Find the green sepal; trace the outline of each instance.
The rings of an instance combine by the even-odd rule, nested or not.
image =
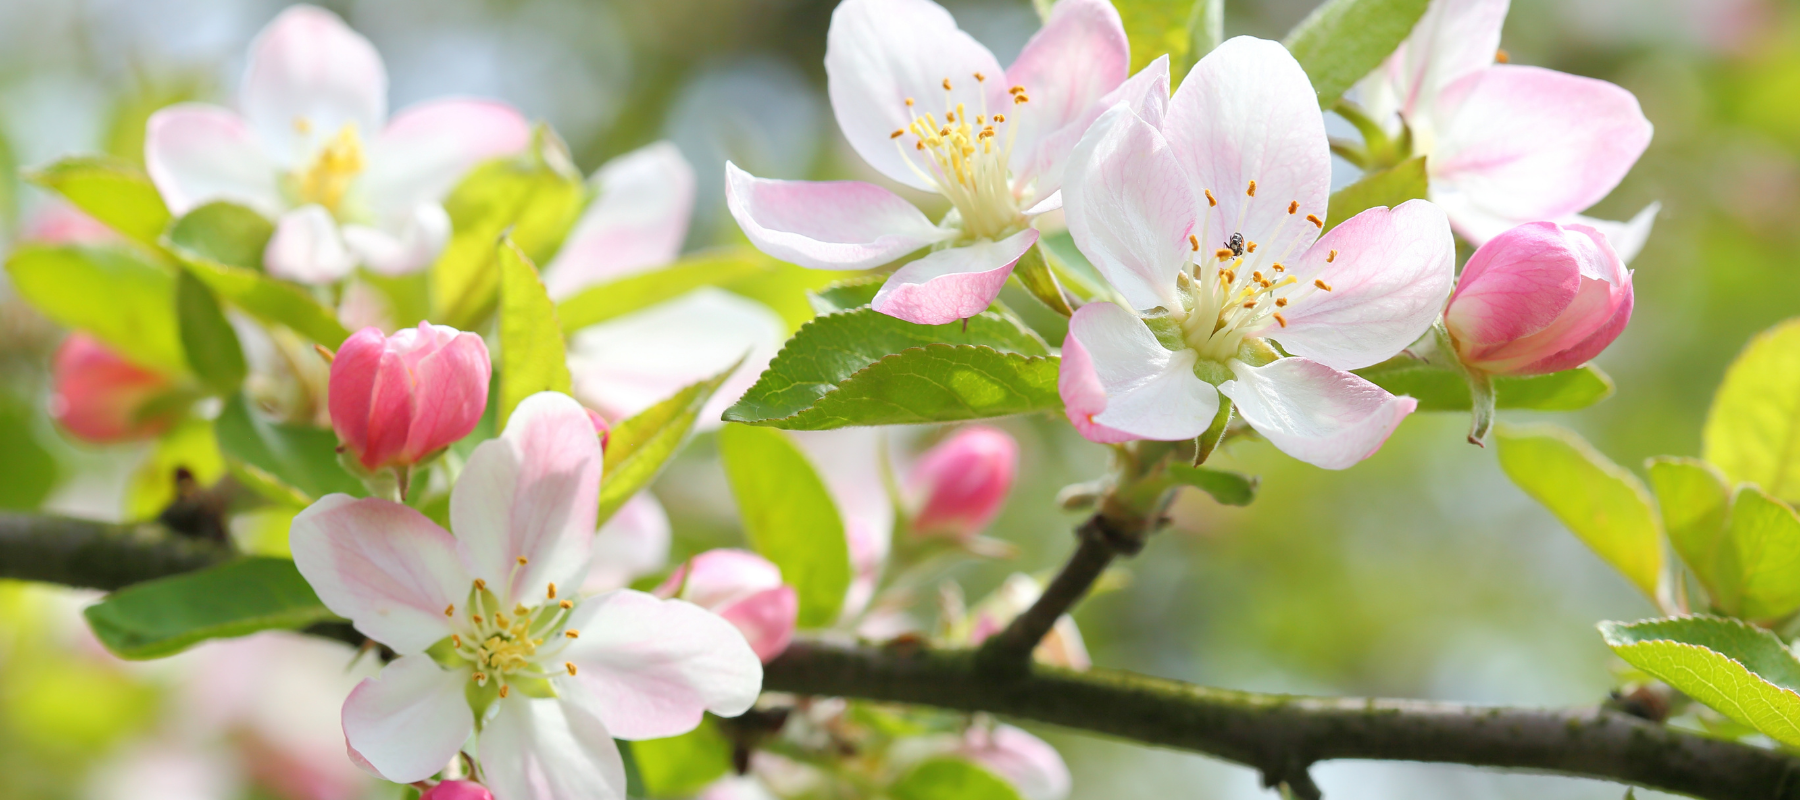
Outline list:
[[[515,691],[530,697],[540,699],[554,699],[559,696],[552,681],[546,678],[516,677],[507,678],[507,684]]]
[[[472,679],[465,683],[465,698],[473,714],[477,731],[481,730],[488,710],[499,698],[500,681],[491,675],[484,685]]]
[[[1251,337],[1246,339],[1241,343],[1236,358],[1248,365],[1254,367],[1266,366],[1281,358],[1281,353],[1263,339]]]
[[[1074,311],[1039,247],[1035,244],[1016,262],[1013,275],[1033,296],[1053,311],[1066,317],[1072,316]]]
[[[1219,408],[1212,423],[1196,440],[1196,451],[1192,466],[1198,467],[1205,462],[1216,449],[1228,427],[1233,411],[1233,401],[1221,394],[1219,398]],[[1209,487],[1207,491],[1212,491]]]
[[[465,666],[469,663],[458,651],[452,637],[446,637],[425,650],[425,654],[432,658],[436,663],[447,670]]]
[[[1141,319],[1165,349],[1175,353],[1187,348],[1181,325],[1168,311],[1159,308]]]

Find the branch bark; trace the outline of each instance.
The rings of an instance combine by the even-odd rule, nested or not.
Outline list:
[[[214,542],[184,536],[159,523],[115,524],[36,514],[0,513],[0,578],[41,581],[76,587],[109,590],[160,577],[200,569],[224,561],[232,555],[229,549]]]

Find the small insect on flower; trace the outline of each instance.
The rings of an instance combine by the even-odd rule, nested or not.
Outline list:
[[[1244,238],[1241,233],[1233,233],[1227,242],[1224,243],[1225,248],[1230,250],[1234,256],[1240,257],[1244,255],[1246,250]]]

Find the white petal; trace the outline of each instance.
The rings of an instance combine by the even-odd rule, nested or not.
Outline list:
[[[937,251],[904,265],[886,281],[871,302],[871,307],[882,313],[919,324],[934,325],[971,317],[987,309],[997,296],[1016,263],[1038,240],[1039,232],[1030,227],[999,241],[982,240],[969,245]]]
[[[1654,202],[1641,210],[1629,220],[1624,222],[1601,220],[1581,215],[1575,215],[1559,222],[1587,225],[1600,231],[1608,240],[1622,262],[1629,264],[1642,250],[1652,230],[1655,220],[1661,209],[1661,202]]]
[[[1034,203],[1027,202],[1026,216],[1035,216],[1061,207],[1060,189],[1075,147],[1103,113],[1118,105],[1127,106],[1141,119],[1153,127],[1161,128],[1169,98],[1169,58],[1163,54],[1089,107],[1086,114],[1044,138],[1028,162],[1015,151],[1013,158],[1016,186],[1031,186],[1031,197],[1043,198]]]
[[[1083,306],[1071,319],[1069,336],[1081,348],[1103,395],[1098,409],[1081,402],[1066,408],[1073,420],[1077,414],[1088,422],[1141,439],[1178,440],[1195,438],[1209,427],[1218,408],[1217,390],[1194,375],[1195,354],[1190,350],[1168,351],[1133,312],[1111,303],[1099,302]],[[1065,361],[1064,369],[1074,368]],[[1071,396],[1064,394],[1066,405]]]
[[[1251,367],[1236,361],[1229,363],[1236,379],[1222,383],[1218,390],[1234,401],[1236,410],[1255,430],[1288,455],[1326,469],[1345,469],[1374,454],[1403,419],[1416,408],[1416,401],[1409,397],[1396,397],[1358,376],[1303,358],[1285,358],[1263,367]]]
[[[1024,181],[1027,164],[1058,161],[1068,153],[1088,125],[1109,106],[1099,105],[1101,98],[1116,90],[1129,75],[1129,44],[1118,12],[1105,0],[1065,0],[1054,5],[1044,27],[1034,34],[1006,73],[1007,87],[1022,86],[1030,101],[1007,108],[1008,125],[1019,127],[1010,149],[1014,175]],[[1069,137],[1057,135],[1070,128],[1076,128]]]
[[[387,665],[377,677],[364,680],[350,695],[343,706],[343,730],[353,758],[383,778],[398,784],[426,779],[446,767],[473,731],[473,715],[463,693],[470,674],[467,670],[444,670],[427,655],[407,655]]]
[[[695,195],[695,178],[692,168],[675,145],[663,140],[623,155],[603,165],[593,178],[597,194],[546,269],[545,283],[553,299],[567,297],[591,284],[612,280],[674,262],[686,236]]]
[[[729,717],[744,713],[754,702],[761,688],[762,665],[740,632],[720,617],[685,601],[660,599],[641,592],[623,590],[583,600],[567,624],[583,633],[558,656],[576,664],[576,675],[557,679],[561,683],[577,683],[593,694],[597,713],[616,737],[632,740],[673,736],[692,730],[707,711]]]
[[[278,216],[285,207],[278,184],[278,170],[244,120],[227,109],[197,103],[183,103],[154,112],[147,123],[145,145],[146,170],[172,214],[179,216],[210,200],[226,200],[241,203],[267,216]]]
[[[337,493],[321,499],[295,517],[288,534],[295,564],[328,609],[353,621],[359,631],[403,654],[419,652],[452,632],[443,610],[450,604],[462,604],[473,580],[458,558],[455,538],[418,512],[401,504],[377,498],[354,499]]]
[[[341,232],[346,246],[369,270],[383,275],[396,276],[417,272],[429,266],[441,252],[451,235],[451,220],[442,206],[434,202],[418,205],[400,220],[397,230],[391,231],[365,225],[345,225]]]
[[[850,181],[820,182],[759,179],[727,162],[726,197],[729,210],[753,245],[771,256],[813,269],[846,270],[874,268],[925,246],[957,236],[956,230],[934,226],[915,206],[887,190],[869,183]]]
[[[480,736],[479,751],[486,784],[497,800],[625,800],[626,776],[623,760],[595,702],[578,686],[559,687],[560,695],[557,699],[533,699],[518,695],[499,701],[497,715],[485,726]]]
[[[348,276],[356,267],[356,258],[343,240],[336,221],[324,207],[317,205],[305,205],[282,214],[277,221],[274,233],[264,251],[264,267],[270,275],[308,284],[329,284]]]
[[[1412,119],[1427,118],[1433,113],[1436,99],[1445,87],[1463,77],[1492,65],[1500,43],[1503,22],[1508,10],[1509,0],[1439,0],[1431,3],[1407,40],[1378,72],[1387,75],[1394,99],[1394,108]]]
[[[636,578],[661,570],[668,562],[672,532],[667,514],[653,494],[646,490],[633,495],[602,526],[594,538],[589,573],[581,588],[584,593],[599,593],[627,587]]]
[[[1187,237],[1196,230],[1196,194],[1181,163],[1162,134],[1123,105],[1107,111],[1077,146],[1062,190],[1065,216],[1075,244],[1136,309],[1180,308],[1175,279],[1193,251]]]
[[[361,137],[368,138],[380,131],[386,118],[387,75],[379,55],[367,39],[352,30],[332,12],[312,6],[295,5],[280,14],[261,31],[251,46],[250,59],[240,91],[240,107],[273,157],[285,167],[299,166],[312,156],[319,145],[333,137],[346,125],[355,125]]]
[[[476,165],[486,160],[520,152],[530,145],[531,127],[525,118],[512,107],[493,101],[457,98],[425,102],[402,110],[375,137],[368,147],[366,171],[358,178],[358,186],[377,217],[407,214],[419,205],[436,204]]]

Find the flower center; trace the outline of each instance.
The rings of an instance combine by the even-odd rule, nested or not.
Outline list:
[[[1284,311],[1318,293],[1333,290],[1323,279],[1306,283],[1291,274],[1283,262],[1302,239],[1289,238],[1284,251],[1277,254],[1236,232],[1214,249],[1204,249],[1197,236],[1190,234],[1191,256],[1177,280],[1183,307],[1169,311],[1180,323],[1182,341],[1202,358],[1220,363],[1236,356],[1247,338],[1255,338],[1272,326],[1287,327]],[[1281,223],[1271,232],[1270,240],[1281,241],[1287,225],[1298,215],[1299,203],[1291,200]],[[1249,181],[1246,201],[1240,205],[1237,226],[1241,226],[1246,209],[1255,201],[1256,181]],[[1208,206],[1200,231],[1208,231],[1217,200],[1209,189],[1205,191]],[[1307,214],[1303,220],[1322,230],[1323,222],[1317,215]],[[1337,250],[1328,253],[1327,262],[1335,261]]]
[[[545,601],[532,607],[517,603],[510,611],[499,609],[499,598],[487,588],[485,581],[478,579],[473,584],[461,617],[453,604],[443,612],[453,620],[454,634],[432,649],[432,656],[445,666],[467,668],[476,687],[483,690],[495,685],[497,698],[506,698],[514,686],[534,696],[554,696],[548,680],[561,673],[576,674],[575,664],[557,659],[559,655],[580,632],[566,627],[577,601],[557,598],[557,587],[550,583]]]
[[[339,129],[306,165],[294,171],[292,177],[301,204],[319,204],[337,216],[354,179],[363,172],[366,166],[363,143],[356,126],[352,121]],[[296,123],[296,129],[303,133],[310,131],[311,123],[300,118]]]
[[[1011,184],[1009,158],[1020,124],[1002,112],[989,113],[985,91],[981,92],[981,108],[971,117],[964,103],[956,102],[951,94],[953,83],[947,76],[942,83],[945,93],[942,121],[933,111],[920,115],[914,97],[904,100],[912,124],[891,134],[904,161],[921,177],[951,201],[964,232],[977,239],[999,239],[1020,229],[1025,222]],[[1008,90],[1013,107],[1030,102],[1023,86],[1015,86]],[[982,85],[986,76],[976,72],[972,77]],[[923,168],[915,154],[923,154]]]

